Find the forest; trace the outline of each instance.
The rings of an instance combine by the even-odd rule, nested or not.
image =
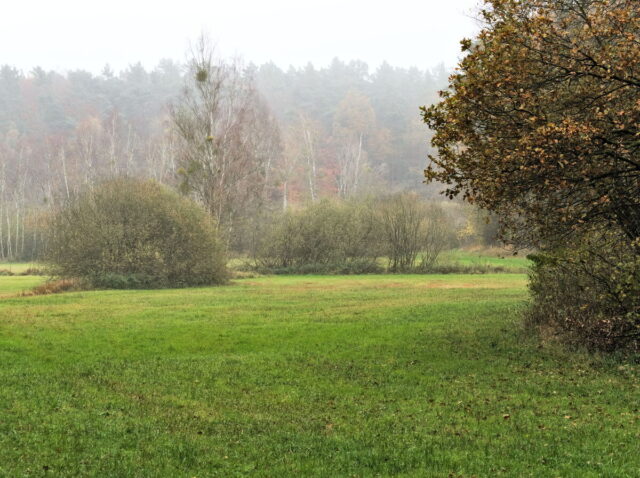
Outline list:
[[[5,64],[0,71],[0,257],[33,259],[37,247],[36,226],[39,211],[104,178],[125,175],[153,179],[165,184],[179,185],[186,161],[179,157],[180,139],[173,125],[171,111],[179,103],[188,84],[184,65],[165,59],[150,72],[137,64],[115,74],[107,65],[99,76],[80,70],[62,74],[37,68],[25,73]],[[244,119],[246,132],[261,152],[248,167],[263,169],[263,177],[242,186],[245,195],[255,188],[262,188],[266,202],[261,207],[276,209],[324,198],[341,198],[413,190],[426,197],[436,197],[437,187],[425,188],[420,177],[429,149],[417,107],[435,100],[438,89],[446,85],[447,71],[442,67],[431,71],[397,68],[385,63],[371,73],[365,63],[354,61],[345,64],[336,58],[329,66],[317,69],[312,65],[283,71],[273,63],[260,66],[225,60],[236,85],[242,84],[251,99],[252,119]],[[258,207],[249,196],[235,199],[247,210]]]

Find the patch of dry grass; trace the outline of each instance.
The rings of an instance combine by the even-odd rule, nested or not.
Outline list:
[[[37,286],[30,290],[24,291],[19,295],[23,296],[32,296],[54,294],[66,292],[83,290],[87,288],[81,281],[74,279],[61,279],[57,280],[51,280]]]

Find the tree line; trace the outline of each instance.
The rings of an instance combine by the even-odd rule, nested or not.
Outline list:
[[[29,257],[39,242],[34,232],[38,209],[57,202],[104,178],[124,175],[153,179],[189,192],[205,202],[218,221],[233,230],[232,222],[246,223],[245,211],[263,207],[287,209],[293,205],[328,197],[347,198],[366,193],[421,188],[419,176],[428,148],[421,126],[417,106],[432,101],[447,79],[444,67],[431,71],[395,68],[385,63],[371,73],[365,63],[334,60],[329,66],[281,69],[274,64],[256,65],[221,59],[204,42],[196,43],[186,65],[165,59],[149,72],[139,63],[117,74],[106,66],[99,76],[80,70],[61,73],[35,68],[26,74],[10,66],[0,66],[0,257]],[[211,160],[213,152],[225,151],[226,157],[219,156],[215,167],[224,167],[224,191],[211,187],[195,169],[214,165],[196,164],[200,146],[189,142],[187,129],[197,127],[186,111],[209,101],[208,107],[226,108],[228,123],[216,120],[207,126],[209,142],[204,145]],[[199,83],[193,75],[198,62],[208,61],[208,79]]]

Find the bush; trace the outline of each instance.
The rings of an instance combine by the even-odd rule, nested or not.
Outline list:
[[[496,266],[489,264],[473,264],[467,265],[454,262],[452,263],[436,264],[429,269],[430,273],[441,274],[484,274],[497,273],[512,272],[514,271],[509,271],[503,266]]]
[[[530,286],[533,298],[533,304],[528,315],[528,324],[537,328],[548,328],[566,342],[606,351],[623,349],[640,352],[640,257],[627,242],[613,232],[603,234],[594,234],[569,247],[528,256],[534,262]]]
[[[43,270],[38,268],[30,267],[17,273],[7,269],[0,269],[0,276],[29,276],[33,275],[37,276],[41,275],[45,275]]]
[[[292,211],[264,220],[262,227],[257,227],[252,235],[254,241],[253,254],[255,269],[263,273],[294,274],[357,274],[386,272],[384,268],[378,264],[378,258],[388,256],[388,270],[392,272],[431,272],[435,266],[439,254],[455,242],[455,233],[450,218],[439,205],[422,201],[416,194],[399,194],[376,200],[353,200],[342,202],[325,200],[297,211]]]
[[[335,273],[339,271],[362,271],[377,270],[377,260],[379,252],[376,224],[371,204],[367,202],[347,202],[343,203],[325,200],[298,211],[290,211],[274,218],[264,226],[255,247],[254,257],[258,270],[289,271],[293,273]]]
[[[417,267],[418,271],[429,272],[434,266],[441,252],[453,243],[455,234],[442,208],[434,204],[425,203],[416,194],[404,193],[387,197],[379,201],[376,208],[379,219],[379,229],[382,236],[382,244],[383,250],[389,261],[389,270],[394,272],[405,271],[412,271],[416,265],[416,261],[420,253],[421,259]]]
[[[116,288],[141,288],[174,287],[216,284],[225,282],[227,275],[223,250],[210,217],[195,203],[154,182],[123,178],[107,181],[93,189],[72,197],[53,213],[48,221],[44,261],[48,263],[52,274],[59,277],[84,279],[95,287]]]

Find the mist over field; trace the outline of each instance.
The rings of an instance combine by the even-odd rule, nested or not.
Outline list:
[[[234,82],[254,91],[250,100],[260,118],[241,126],[261,152],[244,166],[262,169],[262,177],[231,188],[261,189],[268,210],[298,205],[321,198],[339,198],[413,190],[431,196],[439,187],[423,188],[421,176],[429,149],[418,107],[435,101],[460,54],[459,39],[477,29],[472,0],[420,6],[418,16],[412,2],[399,2],[392,10],[363,2],[308,2],[304,5],[284,0],[267,4],[248,1],[216,6],[197,1],[186,1],[179,10],[151,3],[113,4],[109,8],[68,0],[55,6],[41,1],[12,4],[0,21],[0,42],[13,45],[0,60],[0,116],[1,200],[0,257],[32,259],[36,254],[38,239],[27,231],[40,211],[99,181],[121,175],[150,178],[177,188],[184,180],[185,163],[171,111],[184,100],[184,90],[192,86],[194,53],[200,40],[205,38],[212,57],[236,72]],[[428,42],[414,42],[417,33],[428,36]],[[29,29],[22,26],[27,15],[33,21]]]
[[[163,57],[184,62],[189,44],[203,31],[215,42],[224,58],[240,56],[247,62],[258,64],[273,62],[285,71],[291,65],[298,68],[310,63],[325,68],[336,56],[344,61],[363,60],[374,70],[384,61],[399,67],[431,68],[443,62],[449,69],[454,66],[460,54],[458,41],[477,32],[475,0],[457,0],[448,2],[400,0],[392,5],[355,0],[344,2],[336,0],[296,2],[292,0],[217,2],[185,0],[179,6],[143,0],[134,2],[115,0],[107,4],[74,0],[62,0],[54,4],[40,0],[7,3],[0,21],[0,43],[13,46],[3,49],[1,63],[13,65],[26,72],[39,65],[46,70],[67,71],[82,69],[98,74],[108,62],[117,73],[140,61],[147,70],[156,66]]]

